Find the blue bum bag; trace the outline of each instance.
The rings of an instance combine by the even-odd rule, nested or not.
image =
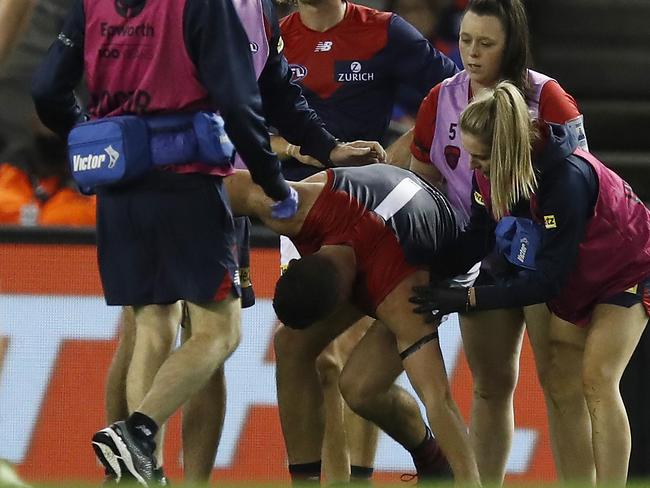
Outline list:
[[[156,166],[161,166],[199,162],[215,166],[229,166],[232,162],[234,147],[225,133],[223,121],[217,114],[205,112],[186,114],[143,117],[128,115],[104,118],[76,125],[68,136],[68,158],[72,176],[84,193],[92,193],[96,187],[129,181],[141,176]]]
[[[498,221],[495,231],[497,253],[504,255],[509,262],[519,267],[531,270],[536,270],[535,256],[541,244],[542,232],[542,226],[530,219],[518,217],[507,216]]]

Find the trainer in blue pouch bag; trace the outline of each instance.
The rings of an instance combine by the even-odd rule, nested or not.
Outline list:
[[[121,116],[96,120],[82,123],[73,128],[68,137],[68,157],[72,176],[83,192],[90,193],[97,187],[131,179],[143,174],[151,167],[148,129],[144,120],[136,116]]]
[[[527,218],[507,216],[501,219],[497,224],[495,231],[497,251],[501,254],[511,263],[519,267],[530,270],[536,270],[535,256],[541,244],[542,230],[541,225]]]

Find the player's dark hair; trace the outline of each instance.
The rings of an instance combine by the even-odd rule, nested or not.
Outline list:
[[[465,11],[481,16],[485,15],[494,16],[500,20],[506,35],[504,52],[501,69],[502,78],[510,80],[524,94],[529,94],[529,85],[527,72],[530,62],[530,51],[528,22],[525,8],[520,0],[470,0]]]
[[[273,302],[274,309],[279,319],[285,326],[296,329],[304,329],[329,316],[334,312],[339,303],[340,279],[338,271],[332,261],[322,256],[315,254],[291,262],[276,284]]]

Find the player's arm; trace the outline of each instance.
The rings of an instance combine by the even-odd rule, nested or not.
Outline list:
[[[422,178],[430,184],[440,189],[443,187],[443,178],[439,170],[435,166],[428,162],[424,162],[411,155],[410,160],[409,169]]]
[[[64,138],[74,125],[83,118],[84,111],[74,93],[74,89],[82,79],[84,66],[83,60],[85,20],[82,0],[77,0],[72,7],[57,38],[52,44],[41,63],[35,71],[32,79],[31,90],[37,112],[42,122],[50,129]]]
[[[540,96],[539,113],[542,120],[553,123],[564,124],[576,135],[580,149],[589,151],[587,137],[584,125],[584,119],[574,98],[564,90],[556,80],[550,80],[543,87]]]
[[[270,203],[269,199],[264,193],[260,186],[255,184],[252,179],[249,171],[237,169],[235,173],[224,179],[224,186],[229,196],[230,204],[233,214],[239,216],[259,217],[267,211]]]
[[[391,18],[389,26],[387,50],[394,68],[392,72],[396,79],[397,83],[405,85],[412,90],[415,107],[435,85],[457,73],[458,69],[453,61],[435,48],[431,44],[418,30],[395,13]]]
[[[279,162],[275,154],[271,151],[268,130],[263,116],[261,98],[254,72],[247,36],[231,0],[187,0],[184,14],[184,34],[186,48],[197,69],[199,77],[224,120],[226,130],[236,149],[251,171],[252,179],[262,186],[267,194],[275,200],[284,200],[289,194],[289,187],[281,176]]]
[[[249,171],[245,170],[237,170],[233,174],[224,179],[224,186],[229,195],[232,212],[238,216],[244,216],[255,217],[261,220],[264,225],[278,234],[293,236],[299,231],[308,209],[313,204],[314,196],[322,189],[322,184],[299,182],[291,182],[290,185],[300,194],[299,207],[296,215],[288,219],[277,219],[272,217],[271,206],[272,202],[259,185],[254,182]]]
[[[411,157],[410,147],[413,140],[413,129],[409,129],[390,145],[386,150],[386,161],[388,164],[406,169],[409,169]]]
[[[442,189],[443,179],[442,174],[431,161],[430,156],[431,145],[435,131],[437,111],[437,102],[440,90],[440,86],[436,85],[424,99],[420,105],[416,119],[416,123],[412,133],[413,134],[410,146],[410,162],[409,169],[417,174],[431,184]]]

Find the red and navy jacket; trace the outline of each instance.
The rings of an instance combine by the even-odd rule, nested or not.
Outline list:
[[[418,100],[422,100],[433,86],[457,72],[457,67],[451,60],[438,51],[411,25],[394,13],[382,12],[348,2],[343,20],[325,32],[312,31],[303,24],[297,11],[283,19],[280,24],[285,47],[284,53],[293,72],[293,80],[299,83],[310,106],[316,111],[332,134],[341,140],[350,141],[358,139],[382,141],[389,124],[394,103],[399,89],[406,86],[417,94]],[[294,160],[283,161],[283,172],[288,179],[301,179],[317,171],[314,167],[302,165]]]
[[[535,155],[533,163],[538,175],[538,189],[530,202],[523,200],[511,211],[514,216],[532,217],[543,225],[542,242],[536,256],[537,270],[521,272],[492,286],[479,286],[475,288],[478,309],[509,308],[547,302],[551,310],[563,319],[581,326],[587,325],[594,306],[650,277],[650,212],[633,192],[629,185],[594,157],[578,149],[576,134],[562,125],[547,124],[548,141]],[[468,225],[450,249],[439,257],[433,267],[449,277],[461,273],[486,256],[494,245],[495,222],[492,218],[489,182],[475,170],[473,181],[472,214]]]

